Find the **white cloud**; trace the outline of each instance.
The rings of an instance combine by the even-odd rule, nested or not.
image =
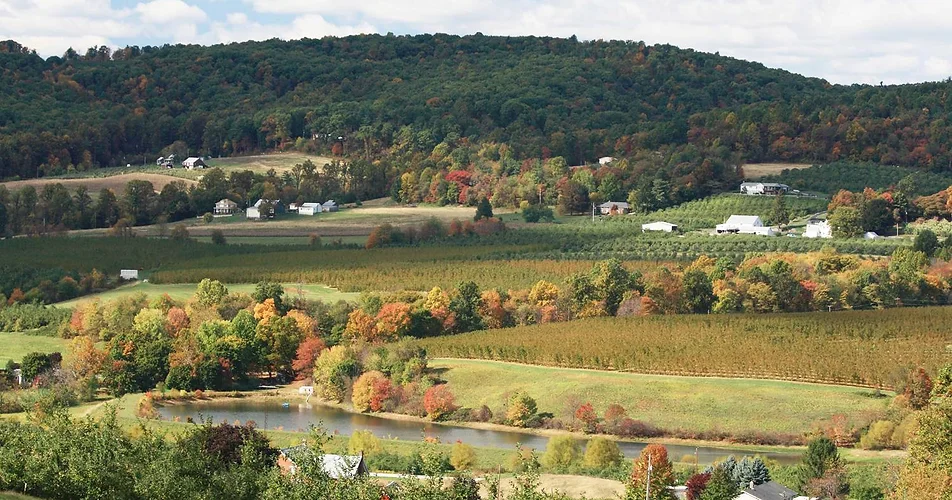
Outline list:
[[[207,17],[206,13],[200,8],[194,5],[188,4],[181,0],[154,0],[147,3],[140,3],[135,7],[135,11],[141,16],[143,22],[147,24],[195,23],[205,21]]]

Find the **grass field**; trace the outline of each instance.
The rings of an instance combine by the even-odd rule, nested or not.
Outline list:
[[[784,170],[797,170],[811,167],[811,164],[785,163],[749,163],[743,165],[744,177],[750,180],[757,180],[765,176],[774,175],[778,175]]]
[[[144,282],[138,282],[101,293],[89,295],[56,304],[59,307],[73,307],[79,303],[91,300],[109,300],[144,292],[150,299],[166,294],[178,301],[184,301],[194,295],[197,285],[193,283],[179,284],[156,284]],[[319,300],[330,303],[340,300],[352,301],[357,299],[358,294],[344,292],[321,285],[307,284],[283,283],[286,294],[291,297],[301,296],[310,300]],[[245,283],[227,285],[229,291],[251,294],[254,290],[255,284]]]
[[[852,422],[867,423],[870,417],[884,410],[890,398],[871,398],[872,391],[858,388],[761,380],[706,378],[648,375],[533,366],[490,361],[446,359],[432,359],[429,364],[448,382],[459,406],[477,408],[484,403],[494,411],[500,411],[507,397],[521,389],[537,400],[540,412],[550,412],[562,418],[567,418],[567,401],[590,402],[601,416],[609,404],[621,404],[627,411],[629,417],[646,422],[666,430],[710,431],[715,430],[733,433],[756,432],[799,434],[808,432],[837,414],[847,415]]]
[[[180,178],[157,171],[154,173],[124,173],[101,177],[75,178],[46,178],[4,182],[0,184],[11,191],[16,191],[28,185],[35,187],[39,192],[45,184],[62,183],[69,191],[74,191],[80,186],[85,185],[88,189],[91,196],[96,196],[99,191],[104,188],[109,189],[117,193],[122,193],[127,183],[133,180],[145,180],[151,182],[156,191],[160,191],[167,184],[174,181],[182,181],[188,184],[195,184],[195,181]]]
[[[11,359],[16,362],[19,362],[25,354],[32,352],[41,352],[45,353],[58,352],[65,352],[68,341],[57,337],[35,336],[27,335],[20,333],[6,333],[0,332],[0,365],[4,365]]]

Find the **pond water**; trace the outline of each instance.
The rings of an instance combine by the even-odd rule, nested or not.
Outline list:
[[[462,442],[479,447],[502,448],[514,449],[517,444],[543,452],[549,437],[511,430],[485,430],[424,422],[394,420],[368,414],[353,413],[340,409],[323,405],[295,404],[285,407],[279,402],[256,402],[236,400],[220,400],[198,404],[180,404],[157,408],[163,419],[186,421],[189,417],[196,421],[211,419],[215,423],[227,423],[254,421],[257,427],[263,429],[306,432],[311,425],[322,427],[330,435],[349,435],[358,430],[369,430],[380,439],[398,439],[406,441],[422,441],[424,436],[437,438],[444,443]],[[739,456],[752,453],[726,447],[699,447],[668,444],[667,448],[670,459],[677,461],[686,455],[696,455],[700,464],[708,464],[732,454]],[[638,455],[647,443],[619,441],[618,445],[625,456],[630,458]],[[800,459],[799,453],[761,453],[782,464],[797,463]]]

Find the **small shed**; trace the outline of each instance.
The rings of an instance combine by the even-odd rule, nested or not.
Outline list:
[[[655,221],[657,222],[646,223],[641,226],[643,232],[654,231],[660,231],[669,233],[674,232],[678,230],[678,226],[675,224],[662,221]]]
[[[828,221],[817,219],[810,219],[807,223],[803,236],[807,238],[832,238],[832,231]]]
[[[207,164],[199,157],[190,157],[182,162],[182,166],[188,169],[199,169],[199,168],[203,169],[207,167]]]
[[[322,212],[334,212],[338,211],[339,207],[334,200],[328,200],[322,204]]]
[[[869,232],[864,233],[863,238],[869,240],[879,239],[883,238],[883,237],[874,232],[871,231]]]
[[[301,215],[314,215],[323,211],[323,206],[319,203],[312,203],[303,203],[298,206],[298,213]]]
[[[132,269],[120,269],[120,279],[125,280],[137,280],[139,276],[138,275],[138,270]]]
[[[613,162],[615,158],[608,156],[604,157],[602,157],[598,159],[599,165],[606,165]]]

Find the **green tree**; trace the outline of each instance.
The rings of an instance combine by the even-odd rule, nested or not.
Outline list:
[[[454,469],[459,471],[471,469],[475,464],[476,466],[477,457],[473,447],[467,444],[458,441],[451,447],[450,462]]]
[[[604,301],[606,311],[611,315],[615,315],[625,294],[637,285],[635,277],[622,266],[621,262],[615,258],[595,263],[590,274],[591,283],[595,290],[599,300]]]
[[[25,383],[31,383],[39,375],[53,367],[52,360],[48,354],[37,352],[31,352],[24,355],[20,363],[21,373]]]
[[[833,233],[837,237],[850,238],[855,237],[861,234],[863,230],[861,223],[859,211],[856,208],[848,206],[839,206],[827,217]]]
[[[701,500],[733,500],[741,493],[741,489],[735,479],[724,467],[716,467],[711,471],[711,475],[699,498]]]
[[[366,457],[380,452],[382,449],[378,439],[370,430],[355,430],[352,434],[348,442],[348,453],[352,455],[362,454]]]
[[[595,437],[589,441],[586,447],[583,464],[588,468],[597,469],[602,469],[614,467],[620,464],[623,460],[623,456],[616,442],[610,439],[599,437]]]
[[[189,240],[190,236],[189,232],[185,225],[180,223],[175,225],[172,230],[170,234],[170,239],[174,241],[178,241],[180,242]]]
[[[457,332],[466,332],[476,330],[482,328],[483,324],[479,311],[481,303],[481,297],[480,290],[474,281],[467,281],[460,283],[457,287],[456,292],[450,301],[449,305],[449,309],[455,316],[456,325],[455,328]]]
[[[821,437],[813,439],[809,442],[807,452],[803,455],[800,470],[800,478],[801,484],[805,485],[814,480],[822,478],[830,471],[842,468],[842,463],[835,443],[830,439],[826,437]]]
[[[262,281],[256,284],[252,297],[256,302],[261,303],[268,299],[273,299],[275,306],[279,312],[283,310],[283,299],[285,293],[283,287],[280,283],[267,281]]]
[[[917,251],[921,252],[930,257],[934,256],[935,253],[939,246],[938,239],[934,232],[928,229],[919,231],[914,240],[913,249]]]
[[[710,279],[706,273],[699,269],[690,269],[683,274],[682,281],[682,293],[687,309],[693,313],[706,313],[710,311],[715,299],[713,292],[713,286]]]
[[[773,205],[771,210],[770,221],[771,224],[782,225],[788,224],[790,220],[790,215],[787,207],[785,195],[779,194],[774,197]]]
[[[122,202],[122,207],[126,216],[133,220],[135,225],[144,225],[152,223],[156,214],[156,197],[155,190],[151,182],[143,180],[134,180],[127,183]]]
[[[549,439],[546,450],[541,459],[542,464],[551,469],[560,470],[564,470],[574,463],[578,459],[580,452],[580,447],[578,441],[571,436],[554,436]]]
[[[482,197],[477,206],[476,213],[474,217],[474,222],[484,218],[493,218],[493,212],[492,207],[489,201],[486,197]]]
[[[221,303],[224,298],[229,294],[228,289],[220,281],[204,278],[198,285],[196,290],[195,297],[202,306],[209,307],[216,306]]]

